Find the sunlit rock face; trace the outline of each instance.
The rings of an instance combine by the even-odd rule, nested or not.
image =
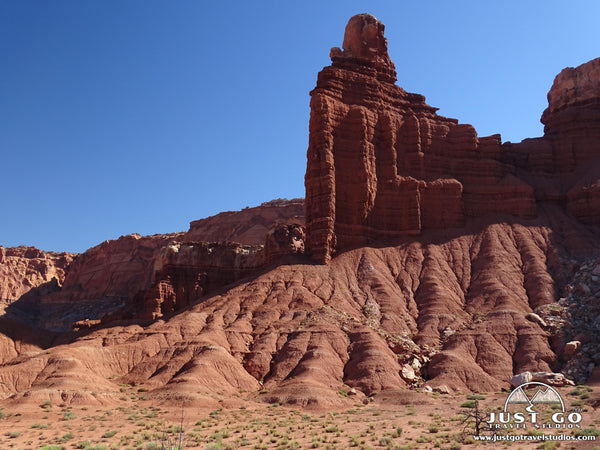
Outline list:
[[[516,144],[502,144],[500,136],[479,137],[472,126],[436,114],[437,109],[426,104],[424,96],[407,92],[397,85],[395,67],[389,58],[383,24],[370,14],[360,14],[351,18],[346,28],[342,49],[332,48],[330,55],[333,63],[319,73],[316,87],[311,93],[310,131],[306,177],[306,250],[316,262],[325,263],[339,251],[371,243],[379,239],[421,234],[422,230],[461,227],[471,218],[492,215],[532,219],[537,216],[540,200],[566,204],[569,211],[584,222],[591,223],[598,220],[598,166],[589,166],[591,160],[598,161],[600,136],[598,60],[561,72],[548,96],[550,104],[542,119],[546,126],[546,136]]]

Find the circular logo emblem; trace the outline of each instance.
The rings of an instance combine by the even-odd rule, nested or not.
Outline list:
[[[538,382],[528,382],[522,384],[513,390],[506,400],[504,407],[504,411],[506,412],[510,405],[529,405],[525,408],[529,411],[536,405],[560,404],[560,411],[565,412],[564,402],[558,392],[552,387],[544,383]]]

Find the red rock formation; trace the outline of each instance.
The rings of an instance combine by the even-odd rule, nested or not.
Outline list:
[[[279,199],[266,202],[257,207],[247,208],[240,211],[233,211],[225,212],[203,219],[191,222],[189,230],[183,239],[186,242],[235,242],[248,245],[263,245],[267,234],[277,225],[304,225],[304,199],[283,200]]]
[[[289,225],[279,225],[272,229],[267,235],[265,242],[265,258],[267,262],[271,262],[285,255],[292,254],[304,254],[304,249],[305,231],[302,226],[295,224]]]
[[[190,232],[148,236],[130,235],[107,241],[82,253],[69,267],[68,277],[60,271],[60,285],[54,283],[51,290],[36,288],[17,303],[12,310],[29,313],[36,326],[52,330],[85,329],[123,319],[155,319],[186,307],[207,293],[260,271],[284,255],[304,252],[304,229],[297,223],[302,221],[303,203],[302,199],[289,201],[276,200],[248,210],[225,213],[193,223]],[[33,268],[28,270],[38,276],[43,264],[37,260],[45,254],[35,249],[27,250],[29,259],[13,259],[14,250],[8,249],[2,266],[6,271],[5,280],[12,279],[29,284],[23,272],[14,261],[37,261]],[[220,231],[220,239],[261,240],[261,245],[244,245],[237,243],[216,243],[190,242],[191,236],[217,236]],[[57,271],[45,271],[48,277]],[[11,288],[14,283],[10,282],[5,285]]]
[[[569,212],[579,219],[582,222],[592,225],[596,225],[600,224],[600,178],[589,182],[589,184],[579,183],[569,190],[567,194],[567,205]],[[600,173],[600,168],[597,172]]]
[[[548,96],[550,104],[542,119],[546,126],[546,136],[518,144],[501,144],[499,135],[479,138],[473,127],[435,114],[436,109],[427,105],[423,96],[408,93],[394,84],[396,80],[394,64],[389,60],[383,25],[369,14],[352,17],[346,29],[343,50],[331,49],[332,65],[319,72],[316,88],[311,93],[311,112],[306,185],[307,251],[316,262],[326,262],[340,250],[364,245],[380,238],[420,234],[423,229],[461,227],[469,218],[492,214],[500,214],[523,218],[535,218],[539,200],[564,201],[573,215],[588,223],[596,223],[599,213],[597,191],[600,126],[600,58],[575,69],[567,69],[558,76]]]
[[[566,68],[558,74],[548,94],[548,107],[544,112],[541,119],[545,126],[543,138],[528,139],[518,144],[503,144],[504,156],[517,167],[518,176],[534,186],[537,200],[555,202],[566,206],[569,212],[582,222],[593,225],[600,223],[600,148],[598,144],[600,140],[600,57],[574,68]]]
[[[410,237],[398,240],[395,247],[353,249],[338,256],[329,265],[283,264],[195,303],[168,319],[141,326],[137,324],[114,326],[89,332],[70,345],[52,348],[45,352],[14,356],[15,346],[5,346],[12,352],[8,363],[0,366],[0,396],[27,394],[38,400],[50,384],[70,397],[89,398],[94,391],[119,398],[119,383],[135,383],[147,388],[152,399],[170,398],[178,392],[184,399],[218,392],[235,393],[238,389],[265,390],[264,399],[293,402],[300,405],[344,403],[337,393],[345,385],[357,389],[361,396],[410,386],[400,375],[405,364],[423,365],[413,385],[446,386],[452,390],[494,391],[509,386],[510,377],[520,372],[555,372],[560,362],[548,336],[548,328],[527,319],[528,314],[553,301],[562,288],[549,274],[565,271],[564,261],[600,247],[600,237],[559,210],[542,212],[534,224],[471,224],[464,230],[425,230],[418,240]],[[160,273],[186,277],[186,271],[168,271],[195,261],[198,266],[210,248],[183,243],[165,253]],[[52,375],[64,369],[66,359],[71,361],[65,378]],[[235,260],[221,260],[222,265],[235,267]],[[172,279],[168,288],[177,286]]]
[[[47,330],[68,330],[72,322],[88,319],[93,321],[120,309],[126,304],[140,291],[149,287],[152,282],[154,262],[161,249],[181,234],[142,236],[136,235],[123,236],[116,240],[106,241],[77,256],[68,266],[67,274],[61,279],[61,283],[50,291],[43,286],[33,289],[13,303],[8,311],[19,315],[26,314],[32,324]]]
[[[181,233],[166,235],[141,236],[137,234],[122,236],[118,239],[104,242],[86,251],[71,265],[69,273],[64,282],[62,297],[64,301],[73,302],[89,299],[113,298],[123,300],[131,297],[141,290],[148,287],[152,280],[154,266],[156,257],[163,247],[181,237]]]
[[[125,309],[117,312],[115,316],[119,318],[149,319],[153,320],[182,309],[190,305],[208,292],[232,283],[263,268],[266,264],[263,246],[245,246],[238,244],[177,243],[175,242],[162,248],[154,261],[154,271],[153,280],[149,287],[139,292]],[[108,323],[116,318],[108,316],[104,322]]]
[[[76,255],[68,253],[45,252],[34,247],[25,247],[5,248],[0,245],[0,300],[14,301],[32,289],[48,283],[49,290],[54,289],[63,284],[69,266]]]
[[[279,202],[192,223],[188,234],[149,237],[129,236],[92,248],[73,263],[60,291],[35,297],[42,327],[78,321],[78,327],[92,328],[96,323],[125,318],[164,319],[151,322],[122,323],[72,336],[73,343],[42,351],[42,340],[32,331],[0,316],[0,396],[17,402],[43,398],[60,389],[62,399],[92,398],[91,390],[119,398],[119,382],[145,385],[152,399],[190,401],[247,390],[265,390],[262,399],[308,405],[315,403],[345,405],[339,389],[355,388],[359,397],[386,390],[429,385],[440,390],[487,391],[508,388],[511,376],[525,372],[553,372],[563,368],[565,343],[573,339],[582,343],[578,359],[566,368],[584,377],[592,363],[598,363],[598,321],[589,313],[599,276],[600,232],[598,225],[599,158],[597,126],[597,61],[557,76],[544,117],[546,135],[517,144],[501,143],[499,135],[479,139],[472,127],[437,115],[420,95],[407,93],[395,85],[394,67],[387,55],[383,26],[370,15],[360,15],[350,20],[343,50],[332,50],[333,66],[323,69],[313,94],[306,182],[307,248],[320,263],[339,253],[328,265],[314,265],[293,257],[286,264],[267,266],[274,257],[302,250],[301,201]],[[266,242],[265,247],[228,243],[206,244],[193,239]],[[8,260],[7,250],[0,253],[0,264]],[[380,246],[363,246],[379,238]]]

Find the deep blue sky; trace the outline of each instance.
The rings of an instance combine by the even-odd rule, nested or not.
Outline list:
[[[309,92],[315,85],[317,72],[330,63],[329,49],[341,45],[346,22],[354,14],[369,11],[385,23],[391,59],[396,63],[399,86],[426,96],[428,104],[440,108],[439,113],[474,125],[481,136],[496,133],[513,142],[543,134],[539,118],[547,104],[546,95],[555,75],[564,67],[578,65],[600,55],[598,24],[600,4],[597,0],[557,1],[368,1],[268,1],[210,2],[195,0],[0,0],[0,151],[2,166],[0,197],[0,245],[34,245],[45,250],[82,251],[103,241],[131,233],[152,234],[187,230],[190,221],[223,211],[240,209],[279,197],[302,197],[308,138]]]

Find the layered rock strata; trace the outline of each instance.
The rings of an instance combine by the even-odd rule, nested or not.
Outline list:
[[[65,278],[47,293],[40,284],[7,308],[29,305],[20,316],[0,316],[0,397],[4,405],[55,400],[66,403],[120,399],[120,383],[143,386],[152,400],[205,404],[218,396],[253,391],[265,401],[350,407],[357,401],[339,394],[351,391],[360,398],[383,391],[413,387],[440,392],[507,390],[515,375],[570,377],[580,382],[600,367],[599,323],[596,312],[600,289],[600,229],[598,225],[598,141],[598,60],[561,72],[550,92],[544,137],[502,144],[499,136],[479,138],[472,127],[437,115],[421,96],[407,93],[395,85],[395,70],[387,54],[382,24],[367,14],[350,19],[343,49],[332,49],[332,66],[324,69],[313,92],[307,174],[308,251],[321,263],[338,254],[328,265],[307,264],[305,258],[288,257],[289,264],[269,265],[274,259],[303,250],[302,201],[278,201],[193,222],[189,232],[165,236],[126,236],[91,249],[65,268]],[[78,328],[110,324],[84,333],[49,333],[76,320]],[[344,250],[390,237],[388,244]],[[37,308],[37,329],[26,325],[30,313]],[[0,251],[0,263],[6,263],[12,250]],[[149,319],[116,323],[120,319]]]
[[[123,308],[103,318],[102,322],[107,323],[120,319],[144,319],[153,320],[173,313],[187,307],[207,293],[254,273],[263,268],[266,263],[263,246],[246,246],[235,243],[228,244],[190,243],[174,242],[160,249],[154,261],[153,275],[151,283],[143,289]]]
[[[104,242],[77,256],[44,252],[32,247],[0,248],[0,290],[7,299],[15,302],[7,311],[33,325],[49,330],[83,329],[120,320],[153,320],[180,310],[217,289],[259,272],[286,255],[304,253],[304,230],[302,226],[304,208],[302,199],[288,201],[279,199],[240,211],[224,213],[191,223],[189,232],[163,235],[142,236],[135,234]],[[260,242],[253,245],[243,244],[238,241]]]
[[[261,245],[265,243],[265,237],[276,225],[304,225],[304,199],[276,199],[251,208],[245,208],[240,211],[233,211],[223,212],[210,217],[191,222],[189,230],[183,238],[184,242],[234,242],[247,245]]]
[[[592,223],[597,219],[598,200],[597,165],[581,178],[581,168],[599,157],[599,131],[598,60],[560,74],[549,95],[550,104],[542,119],[546,125],[546,135],[536,140],[527,140],[520,144],[502,144],[500,136],[479,137],[472,126],[436,114],[437,109],[427,105],[422,95],[408,93],[395,84],[396,72],[387,52],[387,42],[383,35],[384,26],[371,15],[361,14],[349,20],[345,35],[343,51],[335,47],[331,52],[332,65],[319,72],[316,88],[311,92],[310,132],[306,178],[306,205],[307,251],[316,262],[325,263],[339,250],[362,246],[381,238],[420,234],[423,229],[462,227],[467,219],[492,214],[499,214],[528,219],[536,217],[539,200],[565,201],[570,212],[585,222]]]
[[[556,207],[550,211],[541,211],[536,224],[479,223],[464,230],[425,230],[419,240],[409,237],[399,239],[395,246],[353,249],[338,256],[329,265],[301,264],[280,265],[206,296],[167,319],[151,322],[116,323],[78,336],[72,344],[35,352],[29,344],[24,350],[9,339],[18,335],[14,329],[1,328],[6,342],[0,339],[0,391],[0,399],[12,397],[16,403],[33,399],[39,404],[58,390],[68,402],[78,399],[94,402],[93,391],[101,398],[122,396],[119,383],[142,385],[152,401],[206,401],[206,396],[217,394],[234,395],[243,389],[258,393],[268,401],[281,401],[297,405],[353,405],[357,400],[339,396],[340,390],[355,389],[360,398],[386,390],[428,386],[441,390],[490,392],[509,387],[511,376],[524,372],[555,372],[561,369],[561,346],[549,337],[552,324],[541,308],[552,306],[553,298],[564,296],[569,284],[549,275],[559,273],[581,291],[591,291],[584,301],[592,302],[599,284],[572,276],[584,269],[575,259],[571,268],[563,262],[600,247],[600,236]],[[200,266],[200,249],[184,243],[166,252],[157,272],[185,278],[189,273],[175,269],[195,259]],[[587,338],[568,334],[568,340],[581,340],[587,368],[597,350],[596,337],[587,333],[597,329],[594,315],[581,316],[590,329],[573,322]],[[594,277],[598,262],[589,255],[586,273]],[[545,319],[536,323],[529,318],[535,310]],[[177,280],[162,285],[175,291]]]

